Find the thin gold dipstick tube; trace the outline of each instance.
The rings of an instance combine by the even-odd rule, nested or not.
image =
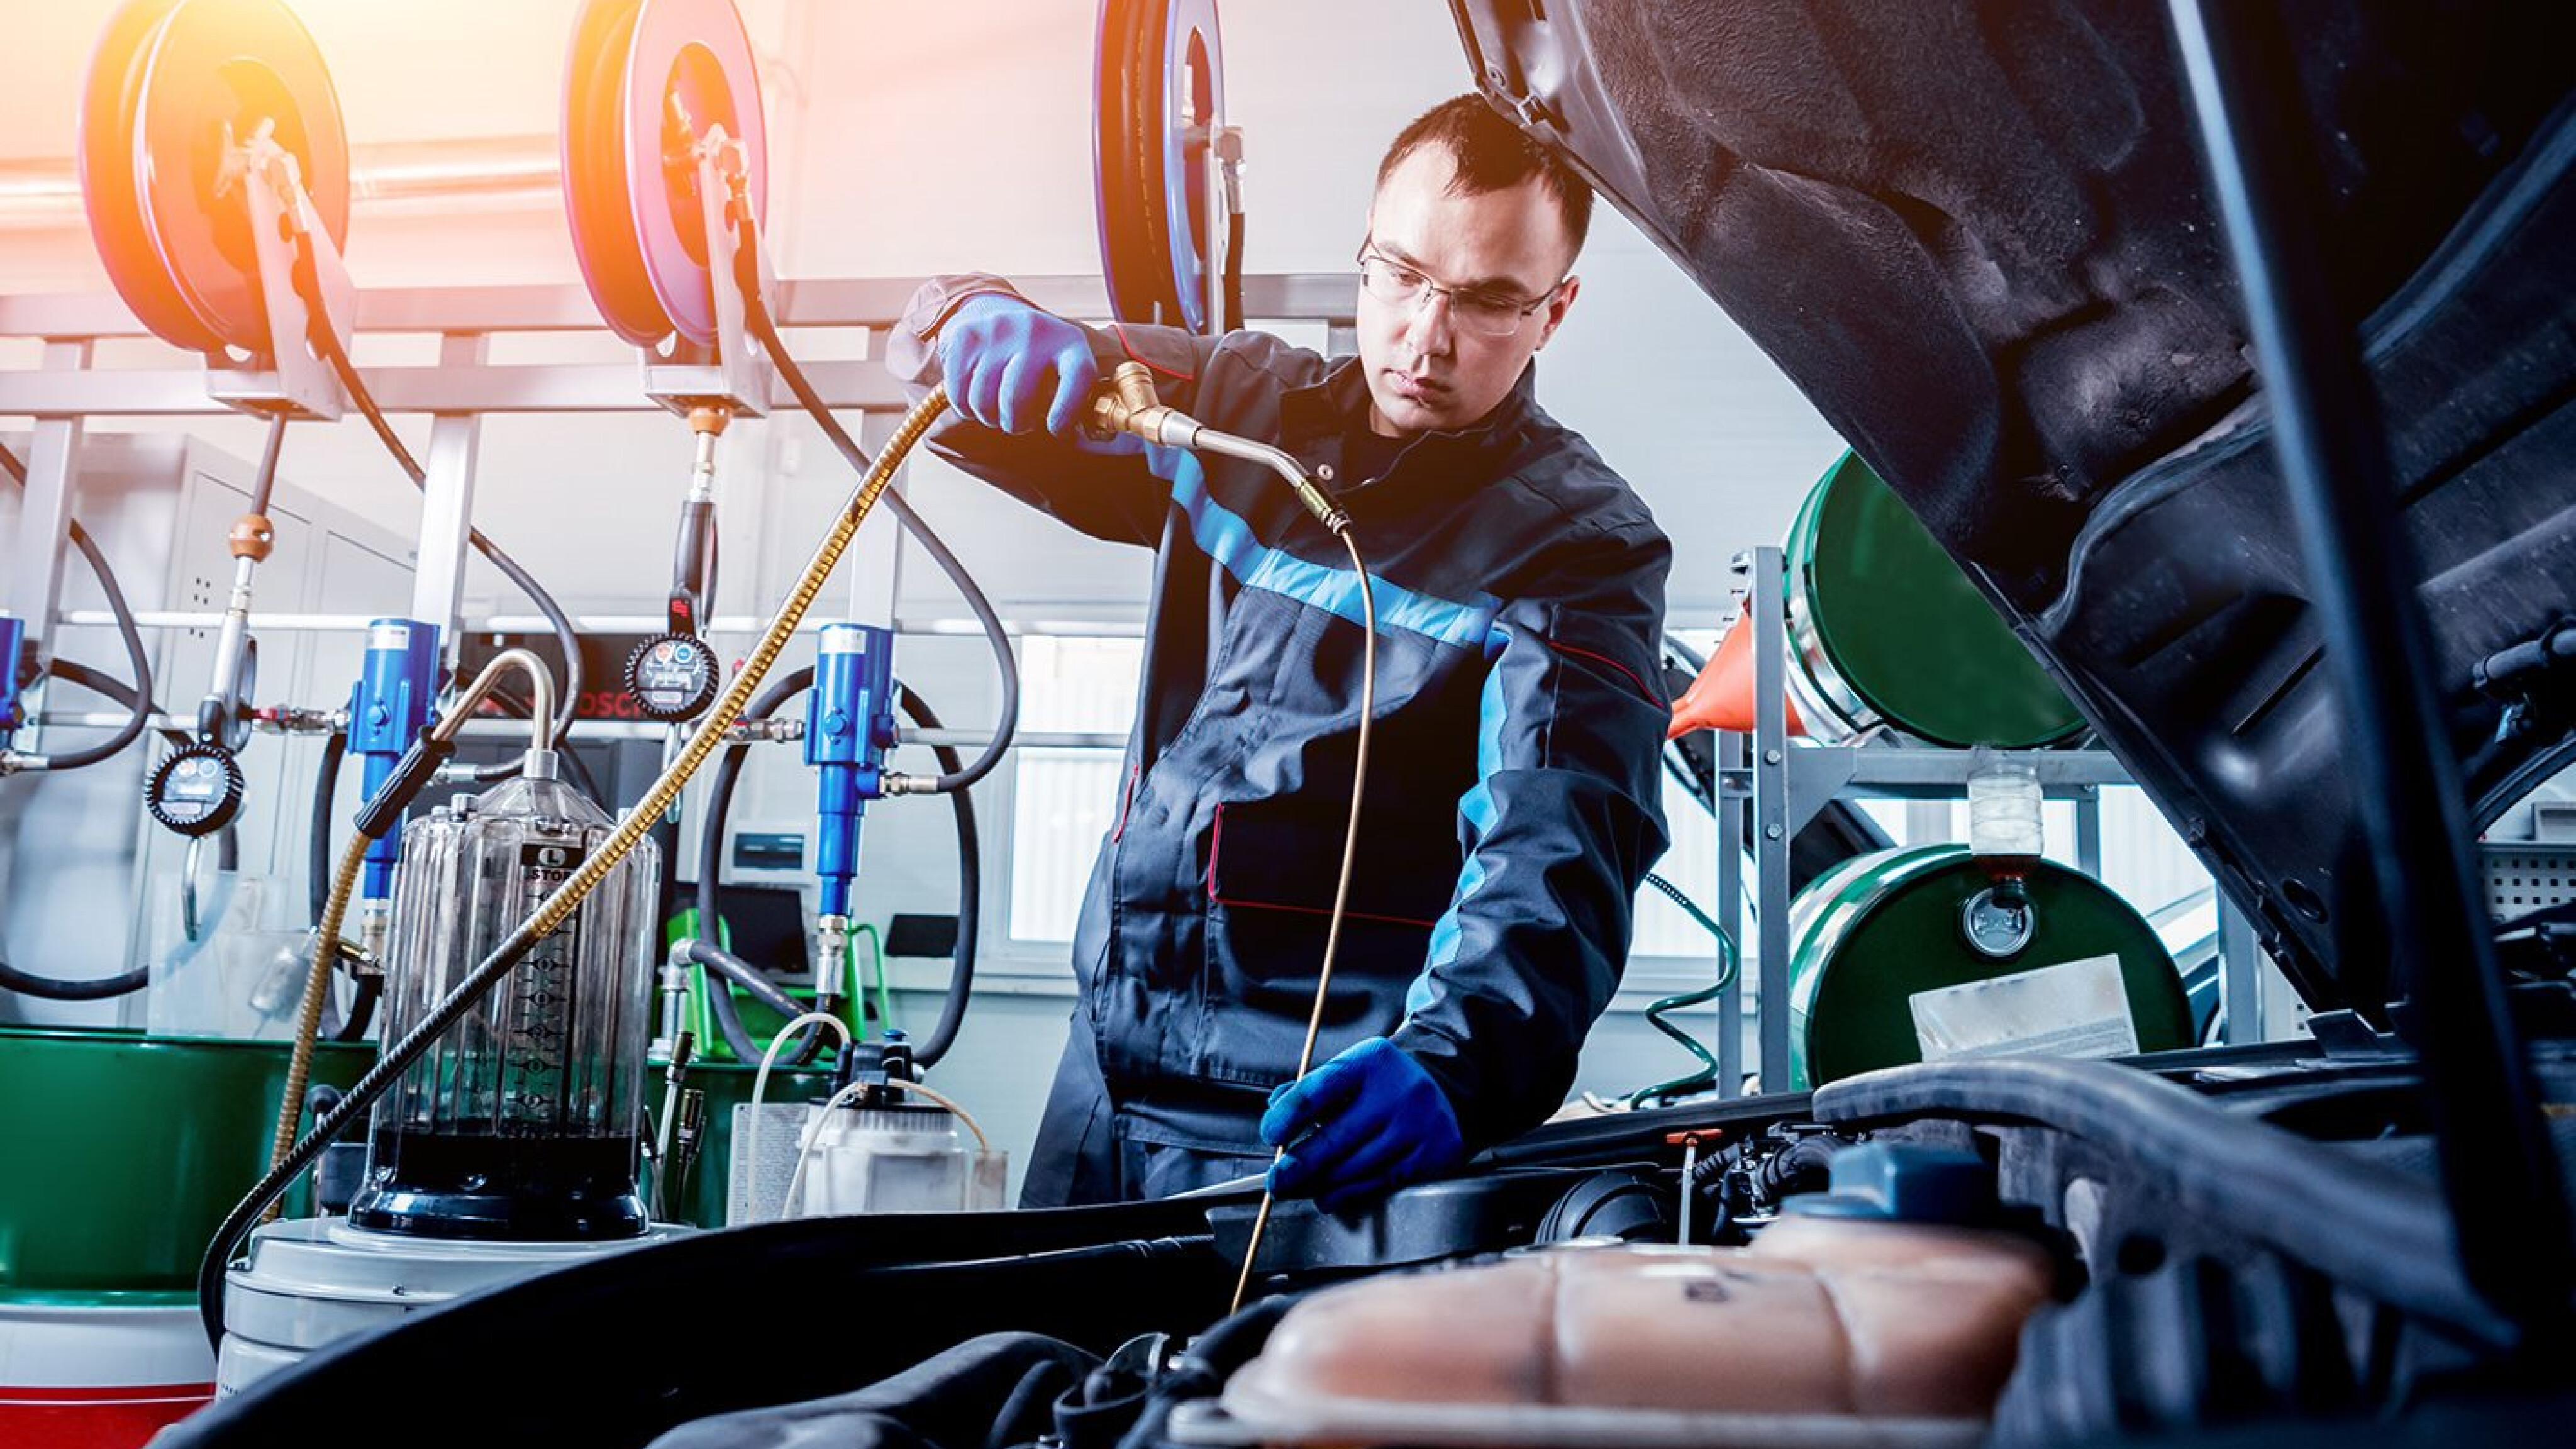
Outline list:
[[[1361,703],[1358,722],[1354,770],[1344,848],[1317,988],[1297,1069],[1299,1080],[1309,1072],[1326,1004],[1354,866],[1367,771],[1374,706],[1377,621],[1371,580],[1347,523],[1335,531],[1350,557],[1360,582],[1365,625]],[[1228,1313],[1241,1310],[1274,1203],[1273,1195],[1266,1182]],[[1287,1149],[1283,1146],[1274,1153],[1273,1168]]]

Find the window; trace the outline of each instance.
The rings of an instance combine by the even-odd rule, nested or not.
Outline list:
[[[1069,944],[1098,847],[1115,820],[1120,797],[1122,750],[1112,747],[1035,746],[1015,750],[1008,934],[1014,942]],[[1034,636],[1021,640],[1021,728],[1033,732],[1123,735],[1132,723],[1142,655],[1141,639]]]
[[[1070,943],[1097,850],[1115,822],[1124,788],[1120,748],[1048,745],[1018,748],[1013,803],[1008,934],[1017,944],[1058,945]],[[1142,658],[1142,640],[1131,638],[1033,636],[1021,640],[1023,728],[1033,732],[1123,735],[1132,724]],[[1713,914],[1717,832],[1712,817],[1667,776],[1663,804],[1674,842],[1656,871]],[[1660,894],[1648,889],[1640,892],[1633,955],[1693,959],[1713,957],[1715,945],[1701,926]]]

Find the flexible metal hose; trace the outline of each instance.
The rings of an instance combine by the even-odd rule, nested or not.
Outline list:
[[[234,1209],[212,1238],[197,1275],[200,1313],[211,1346],[220,1347],[222,1332],[222,1283],[231,1255],[253,1221],[358,1113],[366,1110],[469,1009],[564,921],[651,830],[705,759],[719,747],[804,617],[901,462],[948,405],[944,388],[934,388],[909,411],[870,472],[841,512],[737,675],[673,760],[605,842],[411,1032],[385,1049],[378,1061]]]
[[[337,953],[340,927],[357,886],[372,837],[362,832],[354,835],[339,861],[315,935],[315,948],[299,1004],[298,1020],[271,1147],[270,1166],[273,1171],[292,1149],[328,989],[333,960]],[[262,1211],[261,1222],[273,1221],[284,1200],[281,1193]]]

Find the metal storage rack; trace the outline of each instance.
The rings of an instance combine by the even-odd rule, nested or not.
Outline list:
[[[1759,546],[1736,556],[1733,567],[1747,578],[1744,626],[1754,629],[1754,732],[1717,731],[1717,919],[1740,944],[1741,970],[1719,1001],[1718,1078],[1721,1095],[1738,1096],[1744,1077],[1744,989],[1753,983],[1761,1092],[1787,1091],[1790,1048],[1790,841],[1828,802],[1847,797],[1946,799],[1963,795],[1972,757],[1966,750],[1792,741],[1787,723],[1787,657],[1775,642],[1787,638],[1784,553],[1779,546]],[[2077,866],[2090,874],[2100,873],[2102,786],[2128,783],[2127,771],[2112,754],[2095,748],[2030,751],[2044,796],[2075,803]],[[2220,892],[2218,902],[2222,1001],[2244,1009],[2227,1011],[2224,1040],[2262,1039],[2258,960],[2250,926]],[[1746,811],[1750,811],[1755,925],[1749,940],[1743,928],[1745,851],[1726,845],[1748,839]]]

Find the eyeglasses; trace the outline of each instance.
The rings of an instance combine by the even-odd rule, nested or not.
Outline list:
[[[1419,271],[1375,253],[1364,246],[1357,256],[1363,289],[1378,300],[1396,306],[1425,306],[1432,295],[1447,296],[1451,321],[1465,331],[1491,337],[1507,337],[1517,332],[1530,316],[1554,299],[1563,286],[1561,282],[1536,299],[1526,300],[1485,287],[1455,288],[1435,283]]]

